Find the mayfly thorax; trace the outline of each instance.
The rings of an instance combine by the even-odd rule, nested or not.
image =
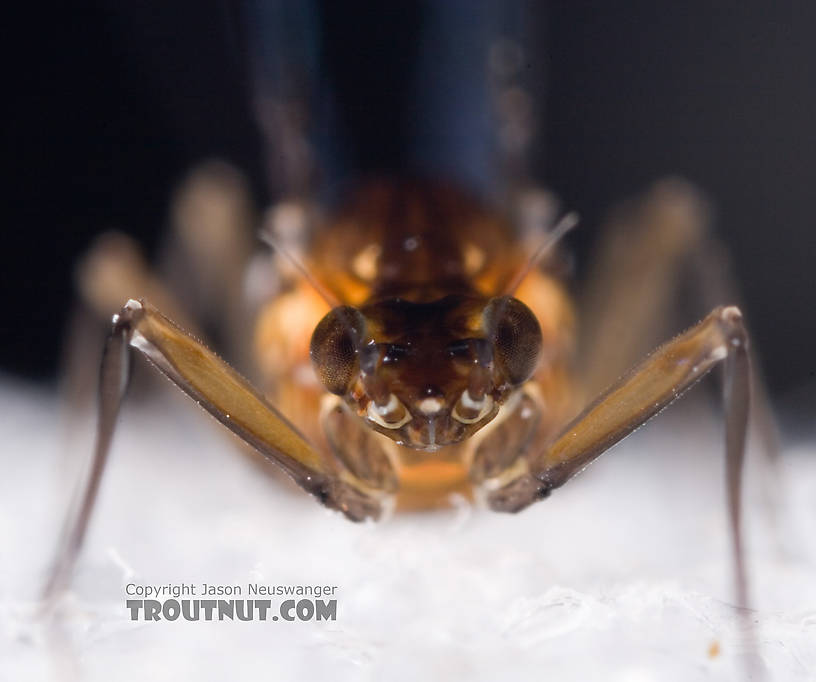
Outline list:
[[[563,284],[544,269],[527,267],[531,255],[504,219],[454,187],[420,181],[380,182],[365,185],[332,221],[314,234],[303,257],[307,268],[338,306],[330,310],[310,280],[299,276],[289,290],[264,308],[257,328],[255,345],[275,403],[290,406],[289,416],[301,431],[322,442],[352,473],[372,487],[395,495],[399,506],[445,505],[453,492],[470,498],[487,484],[498,489],[525,471],[520,457],[535,434],[561,419],[569,393],[567,365],[572,334],[572,307]],[[518,291],[509,291],[520,274],[524,279]]]

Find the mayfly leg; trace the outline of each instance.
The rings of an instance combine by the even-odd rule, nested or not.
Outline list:
[[[721,362],[725,361],[725,383],[724,390],[727,505],[732,548],[736,604],[740,608],[749,638],[756,639],[748,620],[749,593],[743,541],[741,510],[742,476],[749,411],[751,370],[748,338],[740,312],[734,305],[715,309],[697,325],[657,349],[599,395],[577,416],[561,429],[553,439],[541,444],[528,459],[529,473],[489,495],[489,504],[496,510],[516,511],[546,496],[582,471],[592,462],[677,399]]]
[[[47,604],[67,586],[76,560],[83,543],[97,496],[102,477],[107,461],[116,421],[128,383],[130,365],[127,328],[118,315],[113,320],[113,329],[105,345],[101,366],[98,391],[99,412],[94,450],[86,480],[82,482],[78,495],[73,501],[62,530],[56,558],[44,590],[44,598]]]
[[[728,251],[717,240],[711,225],[710,209],[703,195],[692,185],[678,178],[666,178],[654,184],[643,198],[624,204],[613,212],[598,245],[582,301],[579,351],[582,388],[586,397],[591,397],[607,386],[664,338],[669,328],[674,326],[673,314],[678,311],[682,282],[693,282],[690,299],[694,308],[707,311],[727,300],[741,305],[739,289],[730,273]],[[779,436],[756,351],[752,348],[750,352],[752,370],[751,435],[767,462],[773,464],[779,451]],[[776,478],[775,466],[768,471]]]
[[[741,529],[741,480],[750,398],[750,365],[747,336],[740,311],[734,306],[717,308],[698,324],[653,352],[592,401],[551,440],[541,444],[528,458],[529,475],[493,492],[488,501],[494,509],[516,511],[545,496],[584,469],[593,461],[678,398],[721,362],[725,360],[726,464],[729,515],[735,563],[737,602],[742,605],[747,604],[747,586]]]
[[[342,512],[348,518],[355,521],[380,517],[384,494],[367,486],[349,472],[321,453],[302,435],[238,373],[198,341],[176,326],[145,301],[130,300],[115,319],[103,358],[99,390],[100,404],[96,441],[89,475],[81,489],[78,502],[69,515],[62,536],[57,557],[44,590],[47,604],[67,585],[87,531],[111,444],[115,423],[126,387],[130,348],[138,350],[158,369],[222,424],[288,473],[298,485],[327,506]]]

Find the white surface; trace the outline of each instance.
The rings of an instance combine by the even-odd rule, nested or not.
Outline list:
[[[56,631],[35,617],[35,598],[53,547],[60,511],[54,492],[66,486],[64,436],[54,398],[31,388],[0,384],[0,433],[3,437],[0,506],[0,681],[75,678],[94,680],[272,679],[439,680],[724,680],[741,679],[735,663],[745,643],[732,601],[722,473],[721,433],[715,419],[692,409],[667,411],[546,501],[514,517],[465,508],[437,514],[398,516],[383,524],[354,525],[262,475],[215,423],[169,389],[152,405],[129,403],[123,413],[103,491],[71,593],[61,603],[62,620]],[[746,502],[751,572],[761,655],[770,680],[816,679],[816,446],[809,444],[785,452],[775,530],[757,489],[763,466],[752,457]],[[330,623],[236,622],[131,622],[125,606],[125,583],[155,584],[190,582],[338,585],[338,620]],[[708,655],[714,641],[721,653]]]

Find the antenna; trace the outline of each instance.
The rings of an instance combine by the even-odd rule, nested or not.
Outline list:
[[[571,230],[579,223],[579,215],[575,212],[570,212],[560,219],[551,231],[547,233],[541,243],[527,263],[511,281],[504,291],[504,295],[512,296],[529,273],[536,267],[537,267],[545,255]]]
[[[259,234],[261,240],[283,256],[302,276],[306,281],[324,300],[335,315],[340,321],[353,339],[358,335],[359,331],[350,317],[349,308],[310,273],[306,266],[291,252],[283,245],[286,235],[296,236],[297,232],[306,230],[302,214],[296,204],[282,204],[277,207]],[[355,352],[359,353],[362,348],[358,339],[355,345]],[[280,237],[276,234],[275,226],[280,228],[284,236]],[[359,311],[355,310],[356,315],[360,315]]]
[[[260,239],[275,251],[281,254],[303,277],[307,281],[332,309],[339,306],[343,303],[307,270],[305,265],[299,261],[297,257],[286,248],[283,244],[283,240],[278,238],[273,228],[268,225],[260,230],[259,235]]]

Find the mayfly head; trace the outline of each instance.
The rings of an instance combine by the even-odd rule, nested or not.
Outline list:
[[[337,306],[323,318],[312,335],[310,353],[318,378],[327,390],[344,398],[349,407],[375,430],[408,447],[430,451],[462,441],[491,421],[511,392],[530,378],[536,369],[542,345],[541,327],[529,307],[511,296],[488,298],[453,294],[429,303],[416,303],[393,297],[360,307]]]

